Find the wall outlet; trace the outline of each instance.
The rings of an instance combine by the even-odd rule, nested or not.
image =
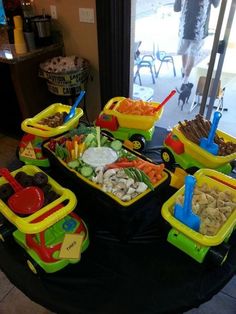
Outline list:
[[[57,19],[57,10],[55,5],[50,5],[51,18],[53,19]]]
[[[94,9],[88,8],[79,8],[79,18],[80,22],[89,23],[94,23]]]

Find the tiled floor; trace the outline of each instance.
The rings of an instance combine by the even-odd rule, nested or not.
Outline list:
[[[27,297],[18,289],[12,285],[6,277],[1,271],[0,273],[0,313],[3,314],[33,314],[31,313],[40,314],[49,314],[53,313],[51,312],[40,305],[32,301]]]
[[[217,294],[209,301],[203,304],[198,308],[197,309],[193,309],[184,313],[185,314],[235,314],[236,312],[236,276],[234,276],[228,284]]]

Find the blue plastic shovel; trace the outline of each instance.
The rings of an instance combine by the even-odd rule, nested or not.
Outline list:
[[[196,231],[199,231],[200,225],[200,217],[193,213],[192,210],[192,200],[194,189],[196,182],[196,178],[193,176],[189,175],[185,177],[185,189],[184,200],[184,204],[183,206],[179,204],[175,204],[174,211],[174,217],[180,221],[184,224],[188,226],[192,229]]]
[[[65,123],[71,119],[72,118],[73,118],[76,112],[76,109],[78,105],[79,105],[83,98],[85,94],[85,91],[81,91],[75,102],[71,108],[69,113],[68,114],[64,119],[64,123]]]
[[[218,125],[219,121],[222,116],[222,113],[218,111],[215,111],[212,124],[209,133],[208,138],[201,138],[200,141],[200,147],[212,154],[215,155],[217,155],[219,150],[219,148],[218,144],[214,143],[214,139],[215,135]]]

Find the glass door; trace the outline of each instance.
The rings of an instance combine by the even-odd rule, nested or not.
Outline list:
[[[236,29],[235,14],[236,4],[235,0],[230,1],[222,0],[220,13],[218,21],[218,29],[216,32],[208,69],[206,82],[204,89],[201,106],[200,110],[201,114],[205,114],[206,118],[210,119],[215,109],[219,109],[222,113],[219,125],[219,129],[228,133],[235,137],[236,135],[235,126],[236,112],[234,104],[234,100],[236,95],[236,69],[235,64],[233,61],[236,54],[236,40],[234,36]],[[209,97],[209,103],[206,102]]]
[[[131,83],[133,90],[130,97],[161,102],[171,90],[176,88],[179,92],[182,84],[182,58],[177,52],[179,40],[179,32],[180,20],[182,12],[174,12],[174,5],[175,1],[153,0],[148,1],[142,0],[136,0],[133,9],[135,12],[133,22],[133,38],[131,38],[131,59],[133,54],[138,42],[141,42],[138,49],[139,59],[143,57],[145,61],[149,61],[140,66],[137,73],[137,62],[131,60]],[[188,80],[193,84],[190,96],[188,100],[182,108],[178,103],[180,93],[178,93],[166,104],[162,118],[155,125],[166,128],[171,128],[180,121],[193,119],[201,110],[206,116],[210,98],[207,93],[207,99],[205,99],[204,110],[202,108],[204,87],[208,84],[208,79],[212,85],[211,79],[215,76],[217,62],[219,58],[218,53],[215,61],[214,70],[211,74],[211,78],[207,77],[212,51],[215,39],[216,31],[218,31],[220,35],[218,39],[217,46],[224,36],[225,27],[230,28],[227,24],[229,11],[232,11],[231,2],[235,4],[235,0],[231,1],[221,0],[217,7],[211,6],[210,11],[208,25],[208,35],[204,40],[195,59],[194,65]],[[226,99],[234,88],[230,86],[224,86],[225,82],[224,79],[227,74],[224,71],[224,76],[221,82],[224,95],[221,92],[220,96],[226,108]],[[232,55],[234,47],[233,35],[229,42],[225,58],[227,61],[227,54]],[[214,110],[220,102],[218,94],[213,104]],[[224,110],[224,119],[222,116],[222,123],[226,118],[227,111]],[[226,6],[225,13],[220,15],[224,5]],[[167,56],[166,62],[160,58],[164,56]],[[227,107],[229,112],[230,102],[227,102]],[[229,53],[230,47],[232,47],[231,53]],[[220,18],[223,20],[219,23]],[[226,61],[224,63],[226,68]]]

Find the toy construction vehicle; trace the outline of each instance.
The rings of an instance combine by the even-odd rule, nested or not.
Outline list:
[[[77,126],[80,118],[83,114],[83,110],[81,108],[77,108],[74,116],[68,121],[57,126],[53,125],[54,122],[58,123],[59,115],[62,120],[64,115],[69,113],[71,106],[64,105],[60,103],[56,103],[51,105],[36,115],[32,118],[25,119],[21,125],[22,130],[26,133],[22,138],[19,144],[19,152],[18,150],[19,159],[26,164],[35,165],[41,167],[49,167],[49,162],[47,158],[43,155],[42,150],[42,142],[49,138],[63,133]]]
[[[227,219],[220,225],[214,225],[213,219],[211,227],[206,221],[205,234],[202,233],[201,228],[195,230],[190,226],[193,222],[192,215],[199,218],[201,225],[203,222],[202,218],[207,219],[206,216],[198,216],[192,212],[192,208],[186,210],[185,205],[186,189],[186,184],[181,188],[163,204],[161,212],[164,219],[168,222],[171,227],[170,231],[168,232],[167,241],[200,263],[207,261],[216,265],[222,265],[226,259],[230,248],[230,242],[233,236],[236,225],[236,214],[234,206],[230,214],[225,212]],[[208,169],[200,169],[193,175],[195,176],[198,188],[207,187],[206,194],[210,196],[211,190],[217,200],[218,194],[221,199],[223,194],[230,196],[234,203],[236,199],[236,180],[226,175],[214,170]],[[187,216],[182,218],[181,222],[175,214],[176,202],[183,194],[184,196],[183,214]],[[193,205],[193,197],[190,200],[191,208]],[[224,215],[224,209],[223,207],[219,209]],[[208,228],[212,228],[209,229],[212,233],[207,234]],[[225,206],[225,210],[229,210]],[[216,207],[214,211],[218,211]]]
[[[187,122],[183,122],[183,123],[176,125],[172,130],[167,136],[164,141],[164,146],[161,152],[161,157],[167,168],[172,168],[176,164],[180,165],[181,167],[189,173],[192,174],[199,169],[208,168],[216,170],[223,173],[228,174],[232,171],[232,167],[231,163],[235,160],[236,156],[235,145],[236,147],[236,138],[235,138],[224,132],[217,129],[215,134],[217,135],[220,144],[217,146],[223,145],[222,148],[224,150],[225,154],[216,155],[209,152],[206,148],[202,147],[198,144],[189,139],[182,131],[181,126],[187,126]]]
[[[146,103],[142,101],[137,101],[128,99],[124,97],[115,97],[108,101],[103,110],[98,117],[95,122],[96,126],[101,126],[102,131],[115,138],[125,142],[126,143],[131,143],[130,148],[137,151],[141,151],[145,148],[146,141],[151,141],[154,132],[154,128],[155,122],[161,118],[163,112],[163,108],[157,109],[159,106],[159,104],[154,102]],[[129,103],[132,108],[132,112],[128,109],[123,107],[130,106],[125,103]],[[145,110],[141,116],[141,111],[145,106]],[[136,105],[137,111],[135,108]]]
[[[55,272],[63,268],[70,263],[77,263],[80,259],[80,255],[76,258],[68,257],[64,258],[60,256],[61,248],[66,235],[74,236],[75,235],[80,237],[81,245],[79,248],[81,253],[86,250],[89,244],[88,230],[84,222],[76,213],[72,212],[76,207],[77,201],[75,194],[68,189],[62,187],[54,180],[45,174],[42,170],[35,166],[30,165],[26,165],[10,173],[5,169],[0,169],[6,174],[0,178],[0,185],[2,187],[2,194],[7,194],[6,185],[7,181],[15,188],[20,185],[16,178],[20,178],[25,181],[39,173],[44,177],[48,177],[48,180],[44,187],[31,186],[25,187],[21,184],[23,188],[15,192],[7,199],[0,199],[0,212],[4,219],[0,224],[0,240],[4,241],[13,236],[14,240],[27,252],[26,262],[31,271],[36,274],[42,271],[49,273]],[[47,204],[44,203],[47,199]]]

